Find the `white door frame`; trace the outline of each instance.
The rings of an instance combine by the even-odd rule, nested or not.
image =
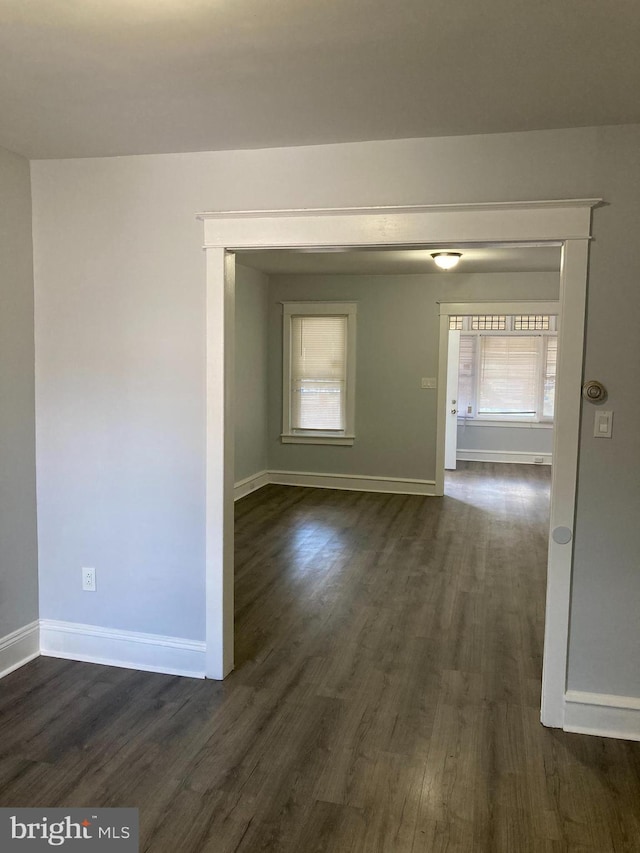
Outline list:
[[[502,202],[482,204],[203,213],[207,259],[206,308],[207,361],[206,394],[206,673],[209,678],[223,679],[233,667],[233,440],[234,258],[227,253],[242,249],[363,247],[540,242],[562,243],[560,309],[563,319],[562,343],[558,353],[557,382],[559,404],[556,411],[554,437],[554,471],[551,500],[551,530],[566,528],[571,538],[574,527],[588,254],[592,208],[601,202],[600,198],[527,202]],[[545,725],[563,727],[564,719],[573,543],[557,544],[550,536],[541,720]],[[437,472],[444,470],[442,457],[437,460]]]
[[[457,461],[457,413],[459,413],[459,365],[460,331],[454,330],[453,335],[448,323],[443,335],[442,328],[442,316],[440,320],[439,340],[441,344],[444,337],[447,343],[447,349],[444,357],[439,352],[439,367],[444,363],[445,369],[444,378],[445,390],[444,425],[444,447],[443,462],[445,470],[455,470]],[[450,409],[452,405],[456,409]],[[442,306],[440,310],[442,315]],[[451,386],[455,385],[455,389]]]

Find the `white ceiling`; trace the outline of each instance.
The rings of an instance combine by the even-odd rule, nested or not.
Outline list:
[[[353,250],[334,252],[311,252],[294,250],[247,251],[237,252],[237,262],[272,275],[281,274],[368,274],[372,275],[431,274],[449,275],[470,273],[533,272],[560,271],[560,248],[556,246],[533,247],[525,246],[499,247],[473,247],[447,246],[437,248],[461,251],[463,256],[454,272],[442,272],[435,265],[430,255],[436,248],[415,248],[398,250]]]
[[[251,148],[640,122],[640,3],[634,0],[400,0],[135,0],[2,0],[0,7],[0,145],[32,158],[70,157]]]

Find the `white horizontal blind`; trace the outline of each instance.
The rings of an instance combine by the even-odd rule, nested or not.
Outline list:
[[[546,337],[546,349],[545,366],[543,380],[543,418],[553,418],[554,414],[557,356],[557,337]]]
[[[535,416],[537,397],[538,349],[537,338],[533,336],[480,336],[480,379],[478,412],[485,415],[506,415]]]
[[[345,430],[345,391],[347,359],[347,316],[291,316],[291,429],[318,430]]]
[[[477,336],[462,334],[460,338],[458,388],[458,412],[460,417],[474,416],[475,380],[475,353]]]

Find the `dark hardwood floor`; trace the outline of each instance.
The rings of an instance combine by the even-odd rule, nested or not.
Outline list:
[[[640,851],[640,744],[569,734],[541,727],[539,719],[549,481],[549,468],[465,463],[449,479],[445,499],[269,486],[237,503],[236,670],[223,684],[44,658],[38,659],[0,682],[0,806],[133,806],[141,809],[141,850],[153,853],[255,853],[259,851],[391,853],[528,853]]]

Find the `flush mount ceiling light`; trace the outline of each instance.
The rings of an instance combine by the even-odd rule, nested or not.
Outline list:
[[[450,270],[456,266],[463,254],[459,252],[436,252],[431,254],[431,256],[439,267],[444,270]]]

